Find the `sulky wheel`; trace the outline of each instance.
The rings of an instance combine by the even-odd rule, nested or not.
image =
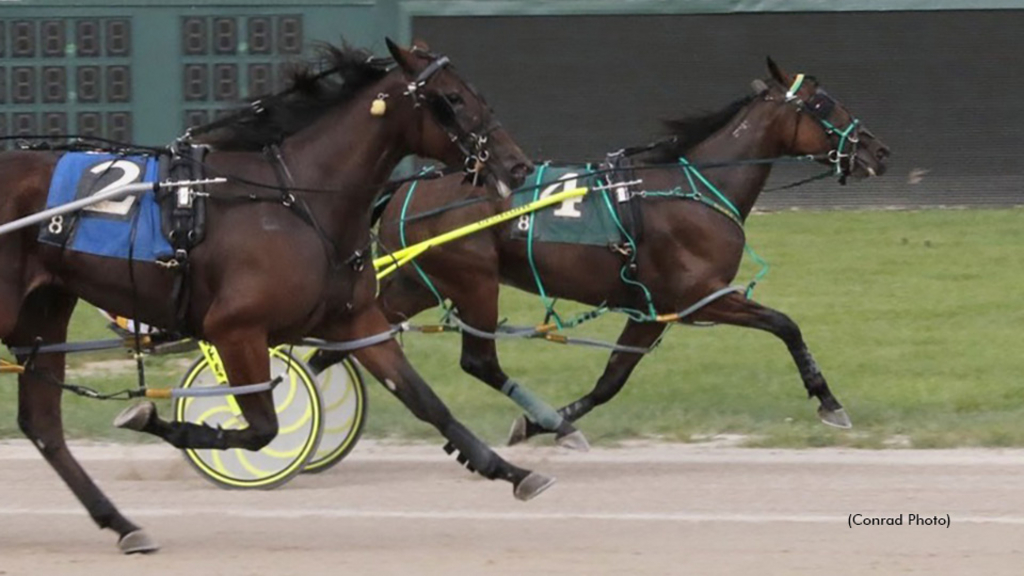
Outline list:
[[[186,459],[203,476],[220,487],[230,489],[270,489],[281,485],[303,470],[317,450],[323,429],[322,404],[315,378],[307,366],[283,347],[270,350],[271,377],[283,376],[273,392],[279,427],[278,435],[272,442],[258,452],[239,449],[221,450],[183,449]],[[234,396],[207,397],[179,398],[174,401],[174,419],[230,429],[242,428],[246,424]],[[204,355],[191,366],[180,384],[182,388],[206,387],[224,385],[227,379],[213,346],[203,345]]]
[[[322,472],[332,467],[342,460],[357,443],[362,431],[366,416],[367,398],[362,374],[352,357],[346,357],[340,362],[322,369],[317,375],[323,407],[324,420],[323,433],[318,451],[306,465],[305,472],[315,473]],[[317,349],[297,349],[294,353],[308,363],[316,353]]]

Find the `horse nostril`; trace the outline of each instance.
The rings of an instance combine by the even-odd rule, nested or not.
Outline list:
[[[890,156],[890,152],[888,148],[879,148],[876,152],[876,158],[880,161],[884,161]]]

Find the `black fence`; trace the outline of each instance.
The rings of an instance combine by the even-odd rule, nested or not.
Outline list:
[[[812,74],[894,151],[887,176],[842,187],[828,179],[788,191],[766,193],[758,203],[761,208],[968,205],[972,206],[1024,205],[1024,54],[1020,42],[1024,10],[963,11],[866,12],[496,17],[419,17],[413,20],[414,35],[452,57],[457,67],[483,91],[509,129],[534,157],[570,160],[599,159],[608,151],[653,140],[661,135],[660,120],[719,108],[748,92],[751,79],[766,76],[765,55],[770,55],[788,71]],[[771,188],[819,172],[816,166],[778,167],[767,185]]]

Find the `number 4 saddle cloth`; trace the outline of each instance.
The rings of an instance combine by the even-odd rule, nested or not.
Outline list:
[[[516,220],[511,228],[512,238],[534,242],[545,242],[583,244],[608,247],[618,245],[624,241],[623,232],[628,233],[635,242],[640,239],[639,203],[628,184],[607,186],[609,182],[628,182],[629,169],[609,171],[606,165],[600,165],[601,170],[589,165],[573,166],[558,166],[545,164],[538,167],[533,177],[513,195],[513,206],[518,207],[557,193],[583,187],[590,189],[587,194],[523,216]]]
[[[175,256],[181,242],[169,242],[169,237],[188,236],[193,246],[201,232],[201,213],[195,215],[193,205],[188,207],[190,225],[198,223],[199,233],[188,231],[179,235],[173,190],[166,190],[158,198],[153,191],[126,195],[122,198],[98,202],[74,212],[54,217],[40,224],[39,241],[65,249],[108,257],[152,262],[167,260]],[[48,209],[132,183],[153,182],[167,178],[170,170],[175,170],[181,158],[167,154],[124,154],[91,152],[67,152],[59,160],[51,180],[47,202]],[[174,175],[189,178],[189,174]]]

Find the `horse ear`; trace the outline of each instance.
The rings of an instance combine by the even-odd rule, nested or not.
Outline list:
[[[388,50],[398,65],[408,74],[413,74],[414,70],[412,64],[411,53],[398,45],[389,38],[387,36],[385,39]]]
[[[789,75],[785,72],[775,63],[773,59],[770,56],[766,58],[768,69],[772,77],[781,84],[785,86],[789,86],[791,82]]]
[[[424,40],[420,39],[414,39],[413,43],[413,47],[425,52],[430,52],[430,48],[428,44]]]

